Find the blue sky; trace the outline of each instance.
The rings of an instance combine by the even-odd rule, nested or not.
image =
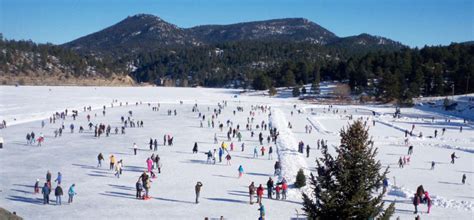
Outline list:
[[[347,36],[365,33],[387,37],[401,42],[409,46],[440,45],[446,45],[452,42],[458,42],[474,40],[474,0],[54,0],[0,0],[0,31],[7,39],[30,39],[36,42],[60,44],[97,31],[114,24],[128,16],[140,13],[147,13],[159,16],[163,19],[180,27],[188,27],[205,24],[225,24],[248,21],[290,17],[303,17],[315,22],[340,36]]]

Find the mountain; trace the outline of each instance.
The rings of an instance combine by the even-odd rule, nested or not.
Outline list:
[[[187,29],[190,33],[190,35],[207,44],[213,44],[233,41],[254,40],[266,40],[285,41],[302,42],[304,41],[319,44],[325,44],[338,38],[336,35],[313,22],[302,18],[289,18],[287,19],[278,19],[263,21],[250,22],[225,25],[209,25],[199,26]]]
[[[258,41],[265,42],[276,41],[290,43],[299,43],[303,42],[311,44],[326,45],[337,47],[354,47],[358,49],[380,49],[397,50],[403,48],[402,44],[386,38],[376,37],[366,34],[350,37],[340,38],[330,31],[311,21],[301,18],[291,18],[239,23],[226,25],[205,25],[188,28],[181,28],[169,23],[154,15],[140,14],[130,16],[116,24],[102,30],[61,45],[82,53],[90,54],[120,56],[131,55],[155,51],[162,48],[199,46],[204,45],[212,45],[232,42],[251,41]]]
[[[359,35],[340,38],[338,38],[327,45],[332,46],[343,49],[351,51],[368,52],[372,50],[389,50],[387,51],[399,49],[406,47],[400,43],[384,37],[379,36],[375,36],[364,33]]]
[[[156,48],[169,45],[184,45],[189,43],[189,38],[186,32],[182,29],[161,19],[157,16],[142,14],[128,17],[116,24],[97,32],[80,38],[64,45],[66,47],[80,52],[100,54],[104,53],[106,54],[110,51],[121,53],[126,52],[130,53],[146,51],[150,48]]]

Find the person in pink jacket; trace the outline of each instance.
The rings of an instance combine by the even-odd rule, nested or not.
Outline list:
[[[427,208],[427,212],[429,215],[431,207],[432,206],[432,202],[430,197],[428,191],[425,191],[424,198],[426,200],[427,206],[428,210]]]
[[[153,171],[153,160],[150,158],[148,158],[146,162],[147,163],[147,167],[148,171],[150,174],[151,178],[156,178],[156,176],[154,172]]]

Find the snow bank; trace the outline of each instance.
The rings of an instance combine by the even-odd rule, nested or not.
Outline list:
[[[472,211],[473,209],[474,203],[471,201],[461,201],[449,199],[447,199],[443,197],[431,194],[430,195],[433,206],[447,208],[452,208],[459,209],[467,211]],[[389,187],[388,195],[389,195],[406,199],[413,200],[413,196],[415,193],[415,191],[412,191],[403,187],[394,186],[390,186],[392,187]]]
[[[284,114],[280,109],[272,108],[272,113],[270,119],[272,126],[277,128],[279,132],[279,136],[277,140],[277,152],[279,160],[281,164],[282,168],[279,178],[280,181],[284,177],[290,185],[295,182],[297,173],[301,167],[304,171],[306,176],[308,177],[310,173],[308,166],[303,154],[298,152],[298,144],[296,140],[292,131],[288,127],[288,122]],[[296,189],[289,191],[288,195],[290,198],[295,197],[301,197],[301,191]],[[311,189],[308,187],[303,187],[301,190],[306,192]]]

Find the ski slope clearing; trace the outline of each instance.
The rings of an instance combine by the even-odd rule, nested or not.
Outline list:
[[[396,201],[395,217],[411,220],[415,217],[411,200],[416,189],[421,184],[434,200],[431,213],[427,215],[425,203],[419,206],[421,219],[472,219],[474,199],[474,150],[474,130],[470,121],[440,112],[427,111],[421,108],[403,108],[401,118],[392,118],[394,108],[389,106],[343,106],[311,105],[286,96],[268,97],[258,93],[240,94],[240,90],[192,88],[22,87],[2,87],[0,89],[0,120],[6,120],[8,128],[0,129],[0,136],[6,141],[0,152],[0,206],[27,219],[197,219],[211,218],[240,219],[258,219],[258,205],[249,203],[248,186],[252,182],[265,188],[270,177],[276,182],[284,176],[290,184],[288,200],[268,199],[266,189],[263,198],[267,219],[291,219],[302,213],[300,191],[292,186],[298,169],[303,168],[306,173],[315,172],[315,158],[321,155],[317,148],[317,140],[324,139],[329,146],[337,146],[339,142],[339,131],[355,120],[364,120],[378,150],[378,156],[384,168],[390,165],[389,186],[385,198],[386,204]],[[33,187],[37,178],[43,186],[47,170],[52,172],[53,190],[57,184],[54,180],[60,171],[63,176],[61,185],[65,195],[61,206],[55,204],[53,191],[50,205],[43,205],[42,194],[34,194]],[[153,154],[160,156],[161,174],[155,169],[156,178],[151,179],[150,200],[136,199],[135,183],[147,168],[146,160]],[[231,158],[229,166],[223,154],[222,163],[216,155],[216,164],[208,163],[206,153],[220,147],[223,141]],[[94,127],[89,130],[88,114],[92,123],[110,125],[112,131],[109,136],[94,137]],[[280,135],[276,144],[266,140],[269,131],[257,126],[263,122],[279,129]],[[109,167],[110,154],[123,161],[123,171],[119,179]],[[38,136],[43,134],[45,139],[41,146],[26,144],[26,134],[33,131]],[[125,134],[121,134],[122,116],[135,122],[144,121],[143,127],[125,127]],[[402,168],[397,164],[400,158],[406,157],[409,144],[415,146],[409,162]],[[66,108],[69,112],[64,120],[57,119],[51,124],[48,118],[55,112],[63,112]],[[67,203],[67,190],[73,182],[77,193],[72,204]],[[232,135],[228,141],[227,130],[240,126],[242,141]],[[310,146],[309,154],[297,152],[299,140]],[[198,204],[195,203],[195,186],[198,181],[203,183]],[[281,176],[274,176],[274,165],[277,159],[283,164]],[[265,155],[261,157],[258,136],[261,131],[264,138]],[[172,146],[162,144],[164,134],[174,138]],[[158,140],[157,152],[149,148],[149,138]],[[105,158],[101,167],[97,167],[97,156],[101,152]],[[55,137],[55,132],[63,123],[65,127],[61,137]],[[269,159],[268,146],[274,146],[273,159]],[[244,175],[238,178],[238,166],[243,165]],[[405,137],[405,130],[411,130],[414,124],[413,136]],[[271,110],[256,110],[254,106],[269,106]],[[76,120],[71,115],[72,109],[79,111]],[[198,143],[198,153],[192,153],[194,143]],[[457,157],[452,165],[450,156],[454,151]],[[135,142],[138,147],[136,156],[132,147]],[[254,157],[254,148],[258,148],[258,158]],[[461,181],[463,173],[467,177],[464,185]],[[251,125],[254,136],[245,127]],[[78,133],[79,126],[84,126],[84,132]],[[214,114],[215,126],[210,125]],[[70,129],[72,123],[75,128],[72,134]],[[90,105],[92,110],[84,111]],[[252,121],[251,110],[255,114]],[[431,169],[433,160],[436,166]],[[215,114],[220,108],[221,114]],[[218,142],[213,142],[216,135]],[[119,128],[118,134],[113,130]]]

